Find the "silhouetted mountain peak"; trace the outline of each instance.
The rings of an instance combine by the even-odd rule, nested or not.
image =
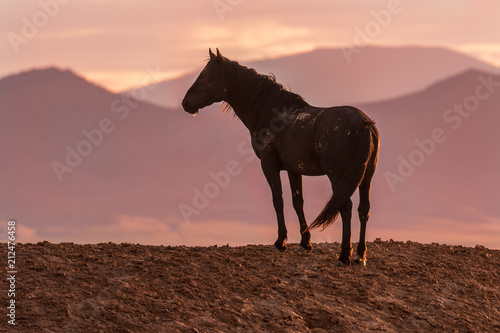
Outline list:
[[[85,96],[92,96],[95,94],[111,94],[109,91],[88,81],[79,75],[68,69],[62,69],[55,67],[47,67],[28,70],[2,78],[0,81],[0,96],[25,94],[23,95],[34,94],[39,97],[49,98],[51,96],[57,98],[62,98],[77,97],[74,95]]]
[[[7,84],[11,85],[14,84],[25,84],[29,82],[34,83],[38,83],[50,81],[65,81],[72,80],[85,81],[84,79],[68,69],[62,69],[55,67],[48,67],[44,68],[39,68],[33,69],[10,75],[0,79],[0,84],[4,85]]]
[[[433,86],[448,86],[459,83],[473,82],[481,77],[487,78],[491,76],[496,77],[500,75],[493,72],[489,72],[482,69],[471,68],[463,71],[455,75],[437,82]]]

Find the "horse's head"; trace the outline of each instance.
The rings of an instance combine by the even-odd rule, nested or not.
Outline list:
[[[206,66],[201,72],[196,80],[187,92],[182,102],[182,105],[185,111],[195,115],[199,109],[223,100],[225,94],[225,90],[222,73],[222,66],[224,62],[224,59],[217,48],[217,56],[209,49],[210,58]]]

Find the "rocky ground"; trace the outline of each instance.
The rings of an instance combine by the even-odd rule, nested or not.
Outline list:
[[[9,326],[5,314],[0,325],[0,331],[16,332],[364,332],[369,331],[394,332],[500,332],[500,251],[478,246],[474,248],[433,244],[427,245],[411,242],[378,241],[368,244],[368,266],[364,268],[354,266],[341,268],[334,266],[340,244],[317,243],[312,253],[296,253],[297,244],[291,244],[285,253],[271,251],[271,246],[217,247],[177,247],[106,243],[97,245],[53,244],[46,242],[35,244],[18,244],[16,251],[16,327]],[[3,277],[1,297],[5,313],[7,302],[7,280]],[[1,258],[7,258],[7,246],[4,242],[1,247]]]

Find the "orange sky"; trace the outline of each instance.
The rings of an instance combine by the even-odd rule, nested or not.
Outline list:
[[[366,44],[393,45],[428,45],[445,46],[466,52],[496,65],[500,65],[500,21],[498,17],[500,2],[493,0],[442,0],[438,2],[402,0],[362,0],[354,2],[314,1],[309,2],[301,1],[274,2],[258,0],[168,1],[147,1],[89,0],[81,2],[67,0],[9,1],[0,2],[1,21],[0,27],[3,37],[0,42],[1,53],[0,76],[26,69],[54,65],[72,69],[91,80],[116,91],[143,84],[145,80],[152,79],[146,68],[158,68],[160,78],[174,77],[189,71],[196,70],[202,65],[208,47],[218,47],[233,58],[244,61],[308,51],[320,47],[360,47]]]

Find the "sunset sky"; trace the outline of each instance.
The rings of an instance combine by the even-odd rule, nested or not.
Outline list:
[[[500,2],[493,0],[457,0],[425,1],[399,0],[321,1],[247,1],[239,0],[147,1],[89,0],[85,1],[55,0],[23,1],[6,0],[0,3],[1,16],[1,49],[0,76],[35,67],[56,66],[71,69],[93,81],[115,91],[141,85],[148,79],[147,68],[158,68],[162,79],[170,78],[198,69],[202,64],[208,47],[218,47],[233,58],[245,61],[297,53],[324,47],[361,47],[366,44],[443,46],[466,52],[490,63],[500,65],[500,21],[498,17]]]
[[[0,1],[1,24],[0,57],[0,78],[21,71],[52,66],[68,69],[103,87],[116,92],[200,70],[208,56],[208,48],[219,48],[223,54],[242,63],[311,51],[318,48],[360,49],[367,45],[388,46],[428,46],[445,47],[463,52],[500,68],[500,0],[443,0],[437,1],[397,0],[319,1],[206,0],[179,1],[57,0]],[[160,215],[149,211],[137,213],[108,211],[119,215],[103,224],[86,225],[83,229],[78,223],[63,225],[64,221],[55,219],[53,225],[30,221],[18,226],[24,241],[50,240],[57,241],[95,242],[112,240],[116,242],[129,241],[153,244],[186,244],[211,245],[230,239],[233,245],[255,242],[273,243],[276,230],[274,222],[270,225],[263,223],[256,228],[232,217],[234,223],[223,222],[212,216],[199,218],[203,223],[185,223],[176,217],[164,217],[162,202]],[[498,248],[498,217],[479,210],[473,212],[484,227],[482,231],[477,225],[464,222],[460,218],[432,216],[420,217],[418,223],[400,228],[381,226],[372,234],[382,238],[433,240],[437,233],[434,225],[439,225],[452,243],[483,244]],[[326,232],[314,236],[314,242],[339,240],[341,224],[337,223]],[[66,146],[77,144],[69,139],[55,144],[62,157]],[[66,127],[66,123],[54,116],[55,120],[47,132]],[[433,71],[429,63],[421,60],[414,68]],[[201,183],[185,184],[184,192],[203,185],[204,178],[199,178]],[[269,195],[267,184],[263,188],[251,187],[258,193]],[[75,139],[80,141],[82,124],[76,124]],[[290,227],[291,238],[298,239],[298,231]],[[32,86],[36,92],[48,79]],[[136,128],[131,124],[123,128],[133,133]],[[23,98],[36,105],[38,98]],[[325,199],[329,194],[329,184],[325,183]],[[99,111],[100,105],[95,104],[90,113]],[[36,189],[41,196],[46,195],[42,187]],[[390,71],[391,63],[379,67]],[[390,199],[404,200],[398,193]],[[394,70],[398,79],[407,77]],[[197,165],[205,157],[193,158]],[[314,66],[320,73],[323,68],[314,62]],[[267,212],[255,218],[265,220]],[[33,138],[23,138],[32,146]],[[438,125],[429,122],[429,130]],[[134,138],[123,134],[122,140]],[[62,111],[48,108],[53,114]],[[20,91],[26,91],[26,85],[21,85]],[[371,58],[366,68],[373,67]],[[12,126],[10,121],[3,121],[6,126]],[[245,179],[251,179],[245,169]],[[460,101],[468,98],[459,94]],[[152,201],[165,199],[156,196]],[[50,174],[52,182],[58,181]],[[203,176],[208,172],[201,168]],[[168,154],[162,150],[163,158]]]

